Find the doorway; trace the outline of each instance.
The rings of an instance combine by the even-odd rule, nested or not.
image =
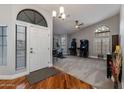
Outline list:
[[[30,50],[29,59],[29,68],[30,72],[35,71],[42,68],[48,67],[48,62],[49,48],[48,49],[49,45],[49,41],[48,43],[49,39],[48,30],[42,28],[32,27],[30,28],[29,37],[29,52]]]

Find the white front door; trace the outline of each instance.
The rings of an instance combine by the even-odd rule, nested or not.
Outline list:
[[[48,30],[40,28],[32,27],[30,29],[30,34],[29,38],[31,39],[29,39],[30,45],[29,43],[30,51],[29,62],[30,66],[29,69],[30,67],[30,72],[43,68],[48,66],[48,62],[49,58],[48,60],[49,56],[48,57],[49,53],[49,48],[48,50],[49,46],[49,43]]]

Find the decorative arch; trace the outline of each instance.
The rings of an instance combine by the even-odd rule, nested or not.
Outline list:
[[[47,21],[46,20],[42,14],[35,10],[31,9],[23,9],[25,10],[21,10],[18,14],[16,19],[22,21],[27,22],[33,24],[42,26],[47,27],[48,27]]]

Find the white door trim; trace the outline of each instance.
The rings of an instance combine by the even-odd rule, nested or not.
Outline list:
[[[26,56],[27,54],[26,58],[27,56],[26,61],[26,71],[22,72],[18,72],[17,71],[14,72],[16,72],[18,73],[16,73],[11,75],[0,75],[0,79],[2,80],[5,79],[3,80],[8,79],[14,79],[19,77],[24,76],[30,73],[30,69],[29,68],[30,64],[29,59],[29,50],[28,45],[29,47],[29,40],[28,42],[29,38],[29,33],[30,27],[36,27],[48,30],[49,34],[49,41],[50,43],[51,41],[51,35],[52,35],[50,31],[50,28],[48,28],[40,26],[35,25],[25,22],[16,20],[15,22],[15,26],[16,24],[19,25],[26,26],[27,28],[27,51]],[[49,50],[50,54],[49,56],[50,56],[48,67],[49,65],[49,67],[53,66],[52,61],[52,56],[51,58],[52,54],[52,48],[51,47],[52,47],[51,42],[50,45],[49,47],[50,47],[50,52]]]
[[[29,74],[29,72],[27,71],[19,73],[16,74],[8,75],[0,75],[0,80],[10,80],[18,78]]]

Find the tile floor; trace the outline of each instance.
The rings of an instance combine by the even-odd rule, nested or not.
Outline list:
[[[106,61],[99,59],[84,58],[73,56],[67,56],[67,58],[62,59],[58,59],[58,61],[54,62],[54,67],[55,67],[65,72],[70,74],[79,79],[90,84],[95,88],[100,89],[111,89],[113,88],[113,84],[111,80],[106,78]]]

